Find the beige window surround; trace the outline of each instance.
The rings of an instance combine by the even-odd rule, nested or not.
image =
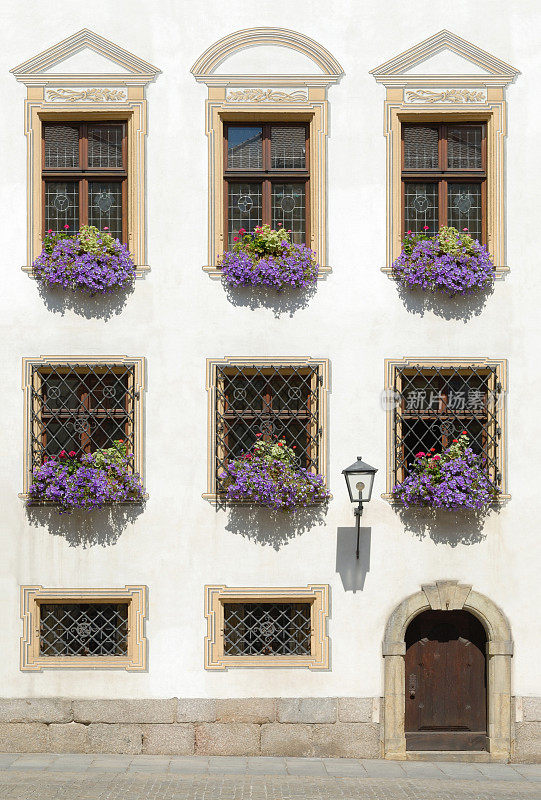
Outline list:
[[[495,368],[495,379],[501,387],[499,394],[500,399],[495,408],[495,424],[500,432],[499,441],[496,456],[496,463],[501,479],[499,501],[504,502],[511,498],[508,488],[506,440],[507,359],[491,359],[484,357],[448,357],[444,358],[426,357],[406,357],[401,359],[385,359],[384,366],[384,396],[386,403],[386,492],[381,496],[385,500],[393,502],[392,490],[395,465],[394,436],[395,404],[398,400],[395,396],[395,379],[397,369],[420,368],[428,370],[432,367],[465,369],[473,367],[481,369],[487,367]]]
[[[134,460],[135,471],[139,473],[144,483],[144,453],[143,432],[144,394],[146,387],[146,361],[144,357],[110,356],[90,356],[86,355],[76,356],[62,356],[56,355],[31,358],[22,357],[22,387],[24,394],[23,484],[23,490],[19,497],[24,500],[28,500],[28,491],[32,477],[31,435],[33,422],[32,415],[32,391],[37,388],[32,386],[34,370],[42,367],[45,372],[48,366],[56,366],[65,364],[75,366],[96,365],[119,366],[128,365],[133,366],[134,383],[133,390],[136,399],[133,411],[133,426]]]
[[[160,70],[85,28],[10,70],[12,74],[28,88],[25,101],[24,130],[27,141],[27,264],[21,268],[32,277],[32,263],[41,251],[42,225],[41,156],[42,122],[81,121],[127,121],[127,183],[128,187],[127,210],[128,245],[136,265],[136,277],[143,277],[150,269],[147,262],[145,223],[146,215],[145,156],[145,140],[147,129],[147,101],[145,97],[145,86],[155,79]],[[84,49],[93,50],[109,62],[111,73],[75,73],[69,71],[69,58]],[[49,73],[50,67],[66,61],[67,73]],[[115,72],[115,65],[123,70]]]
[[[206,132],[208,143],[208,258],[203,270],[213,278],[220,278],[219,258],[226,248],[227,234],[224,230],[223,143],[223,122],[308,122],[310,126],[309,246],[316,252],[320,268],[320,278],[325,278],[331,271],[328,261],[326,238],[326,143],[328,119],[327,87],[341,78],[343,71],[340,65],[328,51],[315,41],[295,31],[276,28],[254,28],[235,32],[213,44],[197,60],[191,71],[197,81],[208,85],[208,95],[205,106]],[[318,68],[317,73],[308,75],[260,74],[224,75],[213,72],[224,59],[247,47],[274,45],[290,48],[306,55]]]
[[[68,668],[83,669],[112,668],[130,671],[143,671],[147,669],[147,640],[145,636],[145,621],[147,614],[147,587],[130,585],[118,589],[84,588],[45,588],[39,585],[22,585],[21,590],[21,617],[23,621],[23,634],[20,641],[20,671],[40,671],[45,668]],[[64,604],[91,603],[126,603],[128,608],[127,656],[40,656],[40,603],[52,604],[56,602]]]
[[[223,585],[205,585],[205,617],[207,621],[207,634],[205,638],[205,648],[204,665],[206,670],[225,670],[229,667],[303,667],[311,669],[329,669],[329,638],[327,632],[327,620],[329,613],[330,587],[325,584],[301,587],[275,587],[271,588],[251,587],[230,587]],[[250,603],[262,601],[273,602],[311,603],[311,655],[272,656],[262,655],[232,656],[224,654],[224,603]]]
[[[386,138],[387,184],[386,223],[386,264],[381,270],[391,277],[393,262],[401,252],[402,226],[401,134],[403,122],[463,122],[484,121],[487,126],[487,245],[496,268],[496,279],[502,279],[508,271],[505,232],[505,189],[506,87],[520,74],[517,70],[467,41],[446,30],[443,30],[372,70],[375,80],[387,87],[384,105],[384,134]],[[428,66],[426,74],[414,74],[411,70],[434,56],[446,51],[463,58],[466,70],[468,63],[475,66],[475,74],[462,73],[448,74],[431,73]]]
[[[216,490],[216,407],[218,390],[223,397],[223,392],[218,385],[217,366],[226,367],[231,364],[236,367],[253,366],[261,367],[270,366],[277,368],[294,366],[300,368],[306,366],[317,367],[320,380],[317,387],[319,410],[319,423],[321,430],[318,452],[318,473],[324,477],[327,487],[327,463],[328,459],[327,446],[327,398],[330,388],[330,361],[326,359],[316,359],[309,357],[224,357],[220,359],[207,359],[206,366],[206,375],[208,434],[207,451],[207,489],[202,495],[203,499],[215,504],[219,499]]]

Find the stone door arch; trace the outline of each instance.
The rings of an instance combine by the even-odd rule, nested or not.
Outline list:
[[[471,585],[461,584],[455,580],[439,580],[434,583],[422,585],[421,590],[402,601],[391,614],[386,626],[383,644],[384,670],[384,754],[386,759],[406,759],[405,716],[405,633],[410,622],[421,612],[429,610],[467,610],[478,618],[485,628],[487,636],[488,718],[488,749],[493,760],[504,760],[509,758],[511,749],[511,661],[513,646],[510,626],[503,612],[486,596],[473,590]]]

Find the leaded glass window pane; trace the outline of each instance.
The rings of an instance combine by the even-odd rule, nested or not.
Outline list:
[[[88,221],[89,225],[93,225],[102,231],[105,227],[109,228],[108,233],[115,238],[122,239],[122,184],[117,181],[104,182],[100,181],[89,181]]]
[[[88,130],[88,167],[94,167],[111,168],[123,166],[122,148],[123,132],[123,125],[101,125],[89,125]]]
[[[262,126],[229,126],[228,131],[228,154],[227,163],[228,169],[261,169],[263,161],[262,142]]]
[[[272,183],[272,216],[271,227],[276,229],[281,226],[286,230],[291,230],[291,240],[298,245],[305,241],[305,185],[294,183]]]
[[[44,124],[43,128],[44,144],[44,166],[47,168],[66,168],[79,166],[79,125],[61,124]]]
[[[463,169],[480,169],[482,166],[482,126],[461,125],[455,127],[449,126],[448,131],[448,164],[449,168]]]
[[[306,129],[304,126],[300,127],[286,126],[271,126],[271,167],[274,169],[297,169],[306,167]]]
[[[439,135],[437,127],[421,125],[406,125],[403,132],[404,144],[404,169],[420,169],[437,168],[439,163],[438,152],[438,147]]]
[[[224,654],[231,656],[255,655],[272,656],[311,655],[311,603],[302,603],[253,602],[255,603],[224,603]]]
[[[46,181],[45,186],[45,230],[63,231],[66,225],[70,226],[68,232],[72,234],[79,230],[79,190],[77,181]]]
[[[234,237],[238,236],[239,229],[243,228],[250,233],[258,226],[262,226],[262,183],[228,183],[228,222],[229,248],[234,244]]]
[[[448,185],[448,224],[460,230],[467,228],[469,233],[474,239],[482,240],[482,200],[480,183],[450,183]]]
[[[428,226],[427,234],[432,235],[436,234],[438,230],[438,188],[436,183],[421,183],[407,182],[404,185],[405,201],[405,232],[410,230],[414,233],[424,233],[424,227]]]
[[[41,465],[46,458],[59,455],[62,450],[74,450],[78,456],[95,451],[100,448],[112,446],[115,440],[124,440],[127,446],[130,465],[133,470],[135,396],[132,366],[82,366],[60,364],[50,368],[33,367],[32,390],[32,421],[31,430],[32,468]]]
[[[40,605],[40,656],[127,656],[128,617],[128,604],[98,603],[49,603]]]

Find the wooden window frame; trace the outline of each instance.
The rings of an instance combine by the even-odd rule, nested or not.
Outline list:
[[[78,185],[79,205],[79,227],[89,224],[88,213],[89,181],[101,180],[120,183],[122,188],[122,243],[127,244],[128,240],[127,184],[128,176],[127,124],[124,120],[83,121],[75,119],[61,122],[50,121],[44,122],[42,126],[41,153],[42,177],[42,235],[46,234],[46,182],[64,180],[72,181]],[[45,167],[45,127],[64,124],[79,127],[79,167]],[[122,167],[92,167],[88,165],[88,128],[101,125],[122,125]]]
[[[32,480],[33,458],[32,440],[41,436],[40,430],[36,426],[35,419],[40,410],[35,404],[35,394],[41,390],[41,376],[53,368],[57,370],[65,366],[84,369],[85,366],[97,368],[120,369],[129,365],[132,369],[130,391],[134,398],[133,406],[127,410],[127,415],[132,417],[133,465],[134,472],[139,473],[144,484],[143,434],[144,426],[143,414],[144,410],[144,394],[146,386],[146,362],[143,357],[109,356],[98,358],[94,356],[42,356],[38,358],[23,358],[22,363],[23,375],[22,386],[24,394],[24,432],[23,491],[19,496],[25,500],[29,499],[28,490]],[[82,445],[84,434],[81,430]]]
[[[403,372],[420,370],[436,367],[443,370],[447,367],[451,370],[466,371],[473,368],[479,372],[485,368],[493,374],[490,380],[498,383],[500,387],[498,400],[496,404],[493,424],[499,432],[498,445],[492,456],[501,479],[499,487],[498,503],[506,502],[511,496],[508,492],[507,457],[507,439],[506,435],[507,419],[506,409],[507,387],[507,360],[481,357],[468,358],[452,357],[440,359],[422,357],[416,358],[409,357],[402,359],[385,359],[384,366],[385,373],[384,392],[386,415],[386,492],[381,496],[385,500],[395,503],[392,491],[395,481],[398,459],[395,450],[395,440],[396,404],[403,401],[396,393],[402,394],[401,386],[397,378]],[[401,435],[400,429],[397,434]]]
[[[225,453],[220,449],[217,442],[216,419],[217,404],[222,404],[222,414],[224,391],[219,382],[218,368],[225,370],[229,367],[236,369],[248,369],[255,366],[259,369],[286,370],[293,367],[301,372],[303,368],[316,368],[317,385],[314,389],[318,395],[318,432],[310,428],[311,437],[318,436],[317,472],[322,475],[327,486],[327,397],[329,389],[330,363],[328,359],[301,358],[297,357],[285,358],[227,358],[221,359],[207,359],[207,374],[206,387],[208,395],[207,412],[208,416],[207,479],[207,491],[203,493],[202,498],[216,504],[222,497],[217,491],[217,464],[219,459],[223,460]]]
[[[448,219],[448,183],[479,183],[481,187],[481,244],[487,243],[487,127],[485,122],[472,122],[466,121],[446,122],[403,122],[401,126],[401,181],[402,185],[401,198],[401,232],[403,237],[406,231],[405,212],[405,190],[407,184],[416,182],[433,183],[438,186],[438,229],[449,224]],[[418,168],[404,168],[404,134],[406,128],[415,126],[438,127],[438,167],[422,169]],[[448,127],[481,127],[482,134],[481,143],[481,154],[482,164],[481,168],[463,169],[448,167]]]
[[[273,667],[277,668],[290,667],[303,667],[311,669],[328,669],[330,650],[327,623],[329,608],[330,587],[325,584],[302,587],[272,588],[248,587],[230,587],[223,585],[205,585],[205,617],[207,621],[207,634],[205,638],[204,657],[204,666],[206,670],[225,670],[231,667]],[[238,603],[261,602],[274,602],[311,603],[311,655],[272,656],[264,655],[232,656],[224,654],[224,603]]]
[[[147,614],[147,587],[127,585],[122,589],[70,588],[45,588],[40,585],[22,585],[21,590],[21,618],[23,622],[23,634],[20,641],[20,671],[40,671],[47,668],[62,669],[123,669],[127,671],[143,671],[147,669],[147,640],[145,636],[145,622]],[[123,656],[44,656],[40,654],[40,603],[78,604],[83,603],[126,603],[128,607],[128,623],[127,654]]]
[[[272,228],[272,183],[296,183],[304,185],[305,206],[304,219],[305,228],[304,243],[309,245],[311,239],[310,230],[310,124],[304,121],[270,122],[263,119],[248,122],[225,122],[223,126],[223,143],[224,187],[223,191],[224,241],[228,247],[229,231],[229,184],[235,182],[262,184],[262,225],[268,224]],[[245,126],[262,127],[262,166],[260,170],[252,169],[229,168],[228,161],[228,135],[230,127],[242,127]],[[287,169],[271,168],[271,127],[303,127],[305,131],[305,168]]]

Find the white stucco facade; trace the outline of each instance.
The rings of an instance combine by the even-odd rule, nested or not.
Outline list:
[[[47,9],[31,1],[3,15],[4,46],[0,54],[3,98],[0,196],[4,210],[0,412],[3,420],[1,479],[1,694],[3,698],[134,699],[191,698],[380,698],[384,696],[382,641],[389,616],[403,600],[438,579],[457,580],[490,599],[508,618],[514,643],[511,694],[519,698],[540,696],[539,537],[536,520],[537,498],[539,361],[538,190],[541,180],[538,144],[540,62],[537,53],[541,11],[534,1],[515,6],[496,0],[450,5],[439,0],[409,8],[396,0],[362,3],[281,2],[160,3],[153,9],[138,0],[112,4],[96,0],[91,11],[75,4]],[[205,133],[206,85],[196,82],[189,69],[208,46],[232,31],[253,26],[281,27],[301,32],[325,47],[343,67],[344,76],[328,89],[328,134],[326,146],[326,264],[332,269],[305,304],[290,310],[279,300],[251,306],[248,292],[229,293],[201,268],[208,263],[208,142]],[[507,137],[505,147],[505,276],[496,281],[494,291],[468,315],[448,312],[461,301],[449,302],[442,313],[402,299],[386,273],[386,145],[383,122],[385,90],[368,71],[445,27],[521,71],[507,89]],[[96,315],[94,302],[65,308],[59,292],[42,292],[27,272],[27,156],[22,114],[27,89],[8,73],[13,66],[86,27],[161,69],[161,74],[147,86],[146,189],[146,273],[122,306]],[[407,529],[397,511],[381,495],[385,492],[386,416],[381,404],[385,358],[418,357],[507,359],[506,468],[510,500],[477,530],[457,513],[429,531]],[[144,476],[148,499],[143,509],[116,529],[108,521],[108,511],[65,517],[28,512],[22,499],[23,405],[21,358],[63,354],[144,356],[147,370],[144,403]],[[219,510],[202,498],[207,480],[207,425],[206,358],[235,357],[322,357],[330,360],[327,438],[329,488],[334,496],[320,522],[307,528],[287,516],[274,519],[267,511]],[[147,671],[50,669],[34,673],[20,671],[20,585],[52,587],[148,586]],[[329,670],[250,668],[204,670],[204,585],[297,587],[315,583],[330,585]],[[216,70],[224,75],[321,73],[304,55],[282,48],[263,47],[238,52]],[[360,561],[355,560],[354,518],[341,472],[359,454],[378,468],[372,501],[364,509]],[[110,71],[99,55],[80,53],[61,71]],[[429,73],[472,72],[456,54],[438,55]],[[521,703],[513,711],[513,722],[521,723]],[[377,703],[371,721],[380,722]]]

